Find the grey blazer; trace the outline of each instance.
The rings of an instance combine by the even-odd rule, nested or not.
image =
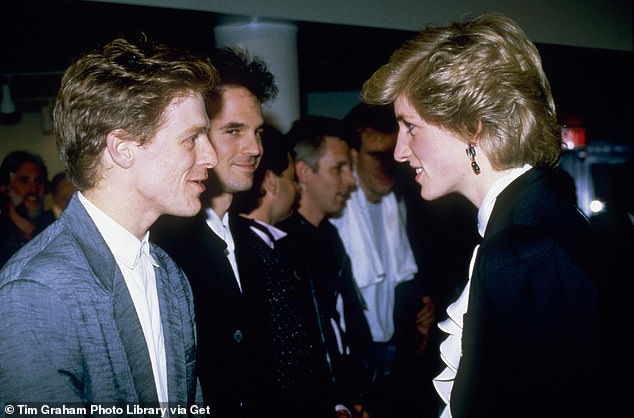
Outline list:
[[[90,403],[143,404],[158,402],[149,355],[140,323],[122,274],[100,233],[75,194],[60,219],[17,252],[0,271],[0,417],[5,415],[5,404],[20,402],[62,402],[66,404],[85,405]],[[155,245],[151,245],[151,253],[161,267],[155,269],[166,354],[169,401],[185,408],[201,400],[195,375],[195,337],[193,298],[187,279],[182,271],[168,255]]]

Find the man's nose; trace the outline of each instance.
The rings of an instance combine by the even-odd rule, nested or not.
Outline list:
[[[215,149],[206,135],[205,138],[201,138],[200,145],[198,164],[210,169],[216,166],[218,162],[217,154]]]

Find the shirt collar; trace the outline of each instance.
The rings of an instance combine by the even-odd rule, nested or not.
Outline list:
[[[254,221],[268,229],[268,230],[274,238],[276,242],[287,235],[287,233],[278,228],[274,226],[256,219],[254,219]]]
[[[517,178],[533,167],[526,163],[523,167],[510,169],[507,174],[496,181],[493,184],[485,196],[478,212],[478,231],[481,237],[483,237],[496,200],[500,193]]]
[[[221,219],[212,208],[205,208],[206,216],[206,221],[209,226],[215,234],[221,238],[227,245],[227,250],[234,251],[234,244],[229,225],[229,214],[228,210]]]
[[[149,248],[149,230],[141,241],[102,211],[79,192],[78,195],[79,199],[98,229],[116,260],[120,261],[122,264],[131,269],[135,268],[142,253],[146,254],[153,265],[158,267],[158,265],[150,253]]]

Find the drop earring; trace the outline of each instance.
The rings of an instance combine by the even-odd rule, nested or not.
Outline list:
[[[475,175],[479,175],[480,174],[481,170],[479,166],[475,160],[476,153],[475,149],[471,143],[467,143],[466,153],[471,163],[471,167]]]

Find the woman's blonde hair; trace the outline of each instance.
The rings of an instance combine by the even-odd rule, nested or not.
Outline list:
[[[486,15],[475,19],[443,26],[430,26],[393,53],[388,63],[375,72],[363,85],[362,100],[372,104],[390,104],[401,96],[407,99],[425,121],[448,130],[469,142],[478,135],[480,148],[488,155],[494,167],[500,170],[530,164],[537,166],[553,166],[558,163],[562,150],[562,142],[550,85],[543,70],[538,50],[514,21],[501,15]]]

